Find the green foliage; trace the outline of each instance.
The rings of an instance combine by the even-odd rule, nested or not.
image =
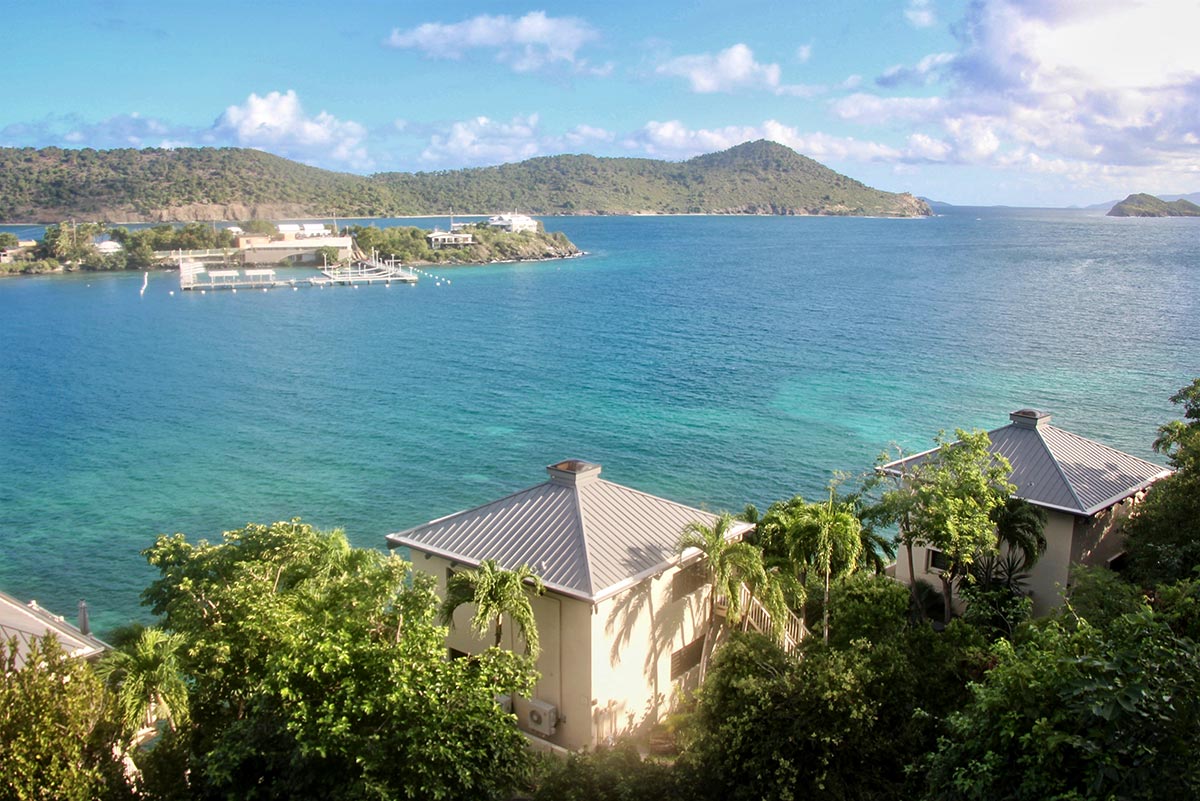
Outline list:
[[[1154,484],[1125,527],[1126,543],[1131,575],[1146,587],[1191,578],[1200,567],[1200,377],[1171,397],[1172,402],[1183,407],[1184,420],[1173,420],[1160,427],[1154,446],[1156,450],[1167,455],[1176,472]]]
[[[1105,567],[1076,565],[1072,568],[1070,585],[1066,594],[1067,603],[1058,613],[1065,625],[1072,626],[1074,619],[1082,620],[1095,627],[1106,627],[1124,615],[1144,612],[1148,607],[1146,599],[1140,591],[1117,574]]]
[[[163,632],[156,628],[145,628],[126,649],[110,651],[97,668],[98,674],[114,692],[121,721],[131,739],[139,729],[153,725],[156,720],[165,720],[173,730],[187,722],[188,692],[182,672],[181,651],[185,643],[182,635]]]
[[[434,624],[437,605],[430,576],[413,574],[407,562],[372,549],[353,549],[340,532],[321,533],[295,520],[226,532],[220,544],[190,543],[181,535],[161,536],[145,554],[162,575],[143,595],[167,628],[187,639],[184,665],[190,685],[191,717],[195,724],[190,777],[199,794],[259,798],[503,797],[524,777],[528,764],[522,735],[493,699],[499,693],[530,693],[534,675],[529,659],[493,649],[474,660],[445,660],[445,629]]]
[[[900,540],[907,546],[920,545],[935,548],[945,554],[950,566],[942,572],[944,621],[948,623],[952,615],[952,593],[954,581],[966,573],[975,559],[997,552],[996,524],[993,518],[1016,489],[1007,479],[1012,467],[1003,456],[990,451],[990,439],[985,431],[968,432],[958,429],[955,441],[946,440],[941,433],[936,439],[937,450],[911,467],[909,472],[899,477],[895,486],[883,493],[879,506],[883,517],[898,524]]]
[[[1161,586],[1156,591],[1154,602],[1154,609],[1158,617],[1164,622],[1179,636],[1188,638],[1200,644],[1200,579],[1192,579]]]
[[[0,273],[21,274],[31,275],[58,272],[63,269],[63,265],[55,259],[39,259],[35,260],[23,260],[15,261],[5,264],[0,264]]]
[[[479,213],[518,210],[536,214],[665,212],[670,213],[830,214],[839,215],[913,216],[930,214],[928,207],[910,196],[877,191],[775,143],[760,141],[679,163],[644,159],[563,155],[486,168],[427,173],[385,173],[364,177],[313,168],[256,150],[227,148],[125,149],[120,150],[0,148],[0,220],[61,219],[71,215],[96,219],[163,219],[158,215],[195,213],[194,206],[215,206],[217,214],[237,215],[243,206],[257,206],[271,216],[318,216],[369,217],[444,213],[453,207]]]
[[[998,663],[974,689],[972,703],[951,719],[949,732],[927,765],[929,799],[1133,799],[1194,798],[1200,789],[1200,671],[1200,654],[1194,641],[1177,637],[1166,624],[1147,611],[1118,618],[1102,629],[1083,622],[1071,628],[1054,621],[1030,631],[1019,645],[1000,640],[993,650]]]
[[[113,752],[119,730],[105,719],[107,704],[103,686],[86,662],[69,657],[51,634],[32,643],[23,667],[17,668],[17,643],[0,641],[0,799],[6,801],[119,799],[131,796]]]
[[[11,232],[3,231],[0,234],[0,248],[14,248],[18,246],[20,241],[16,234]]]
[[[791,659],[760,636],[737,634],[716,654],[710,676],[701,690],[697,718],[698,738],[686,749],[678,765],[693,778],[696,797],[719,799],[900,799],[913,797],[915,781],[904,769],[935,744],[943,717],[967,698],[966,682],[978,674],[981,641],[976,633],[957,622],[940,635],[926,626],[902,628],[875,643],[859,639],[842,648],[811,644],[802,660]]]
[[[535,660],[540,650],[538,630],[528,592],[540,595],[546,591],[541,580],[528,565],[522,565],[514,570],[505,570],[494,560],[486,559],[477,568],[457,571],[447,582],[446,595],[440,610],[441,624],[452,626],[455,611],[465,603],[476,606],[470,625],[477,635],[484,636],[494,627],[496,648],[501,645],[503,620],[506,615],[513,621],[526,644],[526,653]]]
[[[349,230],[361,250],[368,254],[375,250],[382,258],[394,258],[404,263],[482,264],[497,261],[529,260],[575,256],[580,252],[562,233],[547,234],[543,232],[507,233],[481,223],[469,229],[474,241],[470,246],[434,249],[429,246],[426,229],[407,226],[398,226],[381,229],[375,226],[351,226]]]
[[[268,235],[273,236],[279,233],[276,224],[266,220],[257,219],[239,222],[238,225],[246,234]]]
[[[843,649],[856,640],[864,639],[873,642],[880,642],[900,635],[909,625],[910,592],[904,585],[886,576],[861,574],[854,575],[834,586],[832,593],[829,645]]]
[[[603,748],[591,753],[572,754],[565,761],[550,759],[545,761],[533,795],[534,801],[680,801],[693,797],[681,788],[682,775],[672,769],[671,765],[651,759],[643,759],[631,742],[623,742],[611,748]]]

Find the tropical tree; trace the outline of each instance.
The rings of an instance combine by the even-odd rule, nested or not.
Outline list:
[[[351,547],[342,531],[321,532],[294,520],[225,532],[222,543],[190,543],[183,535],[161,536],[144,554],[161,575],[143,594],[166,630],[184,636],[183,660],[190,686],[187,756],[176,777],[175,786],[189,785],[196,797],[257,798],[509,798],[529,766],[524,740],[511,718],[494,703],[496,694],[531,692],[536,674],[528,657],[494,649],[474,660],[445,660],[445,628],[436,623],[438,603],[433,576],[412,571],[410,563],[376,549]]]
[[[717,625],[716,602],[718,597],[725,597],[727,605],[727,619],[730,625],[736,625],[741,615],[740,595],[742,583],[764,589],[768,584],[761,551],[748,543],[730,539],[730,531],[735,519],[727,513],[721,513],[711,526],[696,520],[686,525],[677,544],[677,550],[681,558],[687,550],[696,549],[702,554],[706,566],[708,582],[711,587],[708,600],[708,625],[702,650],[700,672],[702,679],[706,672],[708,659]]]
[[[1200,377],[1171,397],[1171,402],[1183,407],[1183,420],[1173,420],[1160,427],[1158,436],[1153,445],[1156,451],[1166,455],[1175,473],[1154,483],[1124,528],[1131,575],[1145,586],[1172,582],[1194,577],[1200,566]]]
[[[173,731],[178,730],[188,717],[188,688],[183,675],[182,660],[185,637],[152,627],[142,630],[136,640],[126,649],[108,652],[97,668],[97,673],[114,692],[123,725],[132,734],[143,728],[152,726],[156,720],[165,720]]]
[[[1044,531],[1048,516],[1044,509],[1016,496],[1008,498],[1006,502],[994,508],[991,517],[995,526],[998,544],[1005,547],[1010,554],[1020,554],[1021,570],[1028,570],[1035,564],[1047,547]]]
[[[914,576],[912,560],[912,545],[917,544],[936,549],[946,556],[947,566],[941,573],[944,622],[948,623],[953,615],[952,599],[955,580],[965,572],[976,558],[997,551],[996,525],[992,517],[996,509],[1005,504],[1016,488],[1007,480],[1012,467],[1003,455],[991,453],[987,431],[968,432],[958,429],[955,441],[946,440],[941,433],[935,440],[938,448],[898,475],[899,483],[884,494],[882,502],[887,514],[899,525],[900,538],[908,553],[910,576]]]
[[[501,645],[503,620],[506,615],[512,620],[525,641],[527,654],[535,660],[540,650],[537,626],[529,596],[529,590],[538,595],[545,592],[544,584],[528,565],[522,565],[514,570],[505,570],[494,560],[486,559],[475,569],[456,571],[447,582],[446,595],[440,610],[440,618],[443,625],[453,626],[455,611],[464,604],[474,604],[475,612],[471,620],[471,628],[481,637],[494,627],[496,648]]]
[[[823,613],[823,641],[829,643],[829,630],[830,583],[836,568],[838,576],[853,572],[862,549],[861,524],[849,505],[835,502],[835,493],[831,486],[827,503],[809,505],[803,525],[812,528],[815,561],[823,576],[824,584]]]
[[[761,550],[770,585],[779,589],[800,620],[802,627],[806,627],[806,609],[809,599],[808,586],[810,574],[815,568],[813,557],[815,546],[812,527],[807,525],[809,506],[802,496],[797,495],[788,500],[773,502],[759,522],[755,536]]]
[[[1042,626],[1029,628],[1017,644],[1002,640],[993,647],[993,668],[972,687],[973,701],[949,719],[948,732],[921,772],[928,777],[928,801],[963,801],[993,799],[1133,799],[1197,798],[1200,792],[1200,653],[1194,640],[1174,634],[1165,622],[1146,609],[1122,614],[1100,627],[1080,621],[1049,620]]]
[[[40,801],[47,799],[86,801],[132,797],[114,752],[119,729],[108,720],[110,705],[104,687],[86,662],[69,656],[52,634],[33,640],[22,654],[17,641],[0,638],[0,799],[7,801]]]

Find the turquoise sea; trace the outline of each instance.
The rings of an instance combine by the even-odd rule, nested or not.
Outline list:
[[[1195,220],[1118,220],[1083,211],[956,209],[926,220],[752,217],[612,217],[546,218],[547,229],[563,231],[590,255],[575,260],[440,270],[414,287],[182,294],[175,273],[152,274],[143,296],[141,273],[0,279],[0,590],[71,616],[84,596],[99,630],[145,615],[137,598],[153,575],[138,553],[159,533],[181,531],[198,540],[251,522],[301,517],[321,527],[343,527],[358,546],[382,546],[384,535],[543,481],[545,465],[571,456],[601,462],[607,478],[690,504],[731,511],[798,493],[818,496],[834,471],[863,472],[889,443],[924,449],[939,429],[1001,426],[1017,407],[1041,407],[1063,427],[1150,459],[1155,428],[1174,413],[1168,397],[1200,372],[1200,227]]]

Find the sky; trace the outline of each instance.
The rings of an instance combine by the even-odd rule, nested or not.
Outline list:
[[[869,185],[962,205],[1069,206],[1108,202],[1134,192],[1181,194],[1200,190],[1200,0],[843,0],[839,3],[798,0],[644,0],[640,2],[445,2],[155,0],[38,0],[9,8],[0,71],[6,91],[0,106],[0,147],[253,147],[326,169],[358,173],[458,169],[570,152],[680,160],[761,138],[777,141]]]

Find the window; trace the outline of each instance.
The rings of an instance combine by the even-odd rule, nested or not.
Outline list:
[[[676,680],[700,663],[704,645],[704,637],[703,636],[671,654],[671,679]]]
[[[684,598],[707,584],[706,562],[699,561],[677,571],[672,575],[671,592],[671,600],[676,601]]]
[[[928,549],[928,559],[927,570],[939,572],[945,571],[950,568],[950,560],[944,552],[936,549]]]

